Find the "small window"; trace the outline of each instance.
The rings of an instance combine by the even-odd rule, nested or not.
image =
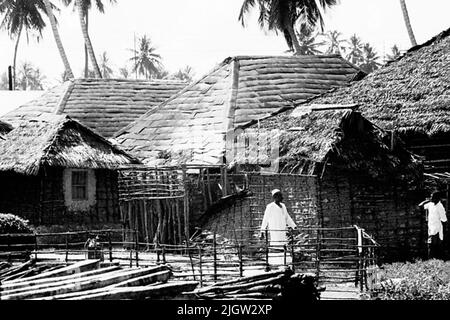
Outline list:
[[[72,190],[72,200],[78,201],[83,200],[88,200],[88,175],[87,171],[72,171],[72,180],[71,178],[72,184],[71,188]]]

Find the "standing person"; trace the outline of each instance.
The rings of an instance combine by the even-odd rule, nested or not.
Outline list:
[[[267,229],[271,247],[274,247],[275,251],[280,252],[283,248],[283,246],[288,244],[288,238],[287,233],[290,228],[295,229],[296,225],[288,213],[285,205],[282,203],[283,199],[283,195],[279,189],[275,189],[271,192],[274,201],[268,204],[265,211],[261,227],[261,238],[262,240]],[[282,264],[285,262],[277,258],[272,255],[271,264]]]
[[[428,258],[442,258],[442,244],[444,237],[444,229],[442,223],[447,221],[446,213],[444,207],[440,201],[440,198],[437,192],[434,192],[431,196],[431,198],[426,200],[419,204],[419,206],[424,208],[427,212],[428,230]]]

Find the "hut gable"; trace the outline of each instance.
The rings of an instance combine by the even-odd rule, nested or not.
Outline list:
[[[106,140],[78,122],[62,115],[44,115],[38,118],[22,122],[5,136],[5,140],[0,141],[0,171],[9,171],[29,175],[37,175],[40,169],[44,166],[92,169],[114,169],[119,166],[136,162],[136,160],[110,143]]]
[[[394,130],[403,134],[426,134],[430,136],[450,132],[450,124],[447,120],[450,116],[450,28],[424,44],[414,47],[401,57],[369,75],[361,81],[354,82],[345,87],[341,87],[312,100],[309,104],[360,104],[362,114],[377,125],[387,130]]]
[[[117,131],[127,125],[153,107],[158,105],[185,87],[186,83],[181,81],[165,80],[144,81],[120,79],[74,79],[66,82],[46,92],[38,98],[25,104],[1,117],[15,126],[22,120],[32,119],[44,114],[66,114],[100,133],[105,137],[109,138]]]
[[[225,134],[230,130],[251,120],[261,118],[278,110],[292,105],[292,101],[304,101],[333,87],[340,86],[354,79],[361,71],[337,55],[326,55],[322,56],[243,56],[228,58],[210,73],[158,107],[152,110],[116,134],[118,142],[128,151],[132,152],[148,164],[156,165],[183,162],[198,164],[210,164],[215,165],[223,163],[223,157],[225,149]]]
[[[328,165],[338,166],[346,170],[356,170],[375,177],[384,176],[391,173],[400,167],[414,169],[418,166],[413,155],[409,154],[398,142],[395,148],[389,145],[390,137],[386,132],[375,126],[357,111],[357,105],[312,105],[308,107],[301,107],[269,117],[258,122],[258,131],[279,130],[279,155],[280,171],[285,172],[307,174],[320,174],[325,170],[323,166]],[[255,128],[252,122],[243,127],[248,133]]]

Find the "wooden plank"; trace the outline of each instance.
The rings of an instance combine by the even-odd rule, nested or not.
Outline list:
[[[68,300],[107,300],[130,299],[158,299],[165,298],[168,296],[175,296],[184,292],[194,290],[198,283],[190,281],[181,282],[158,285],[158,286],[139,287],[121,288],[117,288],[113,290],[107,292],[94,294],[78,297],[67,299]]]
[[[117,274],[109,275],[99,278],[76,283],[73,283],[61,286],[37,290],[35,290],[8,295],[3,295],[2,300],[13,300],[30,299],[49,296],[58,295],[66,293],[88,290],[105,287],[128,280],[133,278],[142,276],[148,274],[154,273],[155,268],[142,268],[138,269],[134,269],[130,271]]]
[[[32,280],[59,276],[68,275],[79,273],[99,268],[100,260],[85,260],[68,266],[47,272],[42,273],[38,275],[30,277],[23,279],[19,279],[6,282],[4,283],[17,283]]]

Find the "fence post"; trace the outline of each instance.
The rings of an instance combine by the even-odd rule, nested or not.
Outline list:
[[[112,246],[111,231],[108,232],[108,237],[109,253],[109,259],[111,263],[113,261],[112,254]]]
[[[163,264],[166,264],[166,259],[165,250],[165,246],[163,243],[162,248],[162,260]]]
[[[214,280],[217,281],[217,258],[216,235],[216,231],[214,231],[213,238],[213,264]]]
[[[266,270],[267,272],[270,268],[269,263],[269,244],[268,235],[268,231],[266,228],[265,233],[265,250]]]
[[[155,245],[156,257],[157,255],[156,263],[159,264],[160,262],[160,256],[159,247],[159,243],[157,242],[153,245]]]
[[[243,263],[242,259],[243,259],[242,249],[242,245],[240,242],[238,246],[239,262],[239,273],[240,277],[243,277]]]
[[[133,260],[132,255],[132,248],[130,248],[130,258],[129,256],[130,262],[130,268],[132,268],[132,258]]]
[[[317,279],[319,279],[320,275],[320,268],[321,250],[321,242],[320,231],[321,230],[317,229],[316,240],[317,241],[316,248],[316,269]]]
[[[10,262],[11,262],[11,243],[10,236],[9,234],[6,236],[7,242],[8,257],[7,261]]]
[[[199,269],[200,283],[200,287],[204,286],[203,285],[203,280],[202,263],[202,252],[201,247],[202,246],[198,245],[199,259]]]
[[[192,272],[194,281],[196,281],[195,272],[194,264],[193,261],[191,253],[189,246],[189,241],[190,240],[186,239],[186,247],[187,253],[189,256]]]
[[[294,248],[294,239],[292,238],[290,242],[291,252],[292,267],[292,271],[295,272],[295,268],[294,253],[295,255]]]
[[[283,246],[284,262],[284,266],[288,265],[287,264],[287,247],[285,243]]]
[[[68,235],[66,232],[65,238],[66,246],[66,250],[65,261],[67,264],[68,260],[68,254],[69,254],[68,252],[69,248]]]
[[[35,259],[37,262],[38,248],[38,236],[35,232],[35,247],[34,245],[35,249],[34,247],[35,251]]]
[[[135,231],[135,247],[136,253],[135,251],[136,258],[135,256],[136,262],[136,266],[139,267],[139,257],[138,253],[139,249],[139,246],[138,231],[136,226]]]

